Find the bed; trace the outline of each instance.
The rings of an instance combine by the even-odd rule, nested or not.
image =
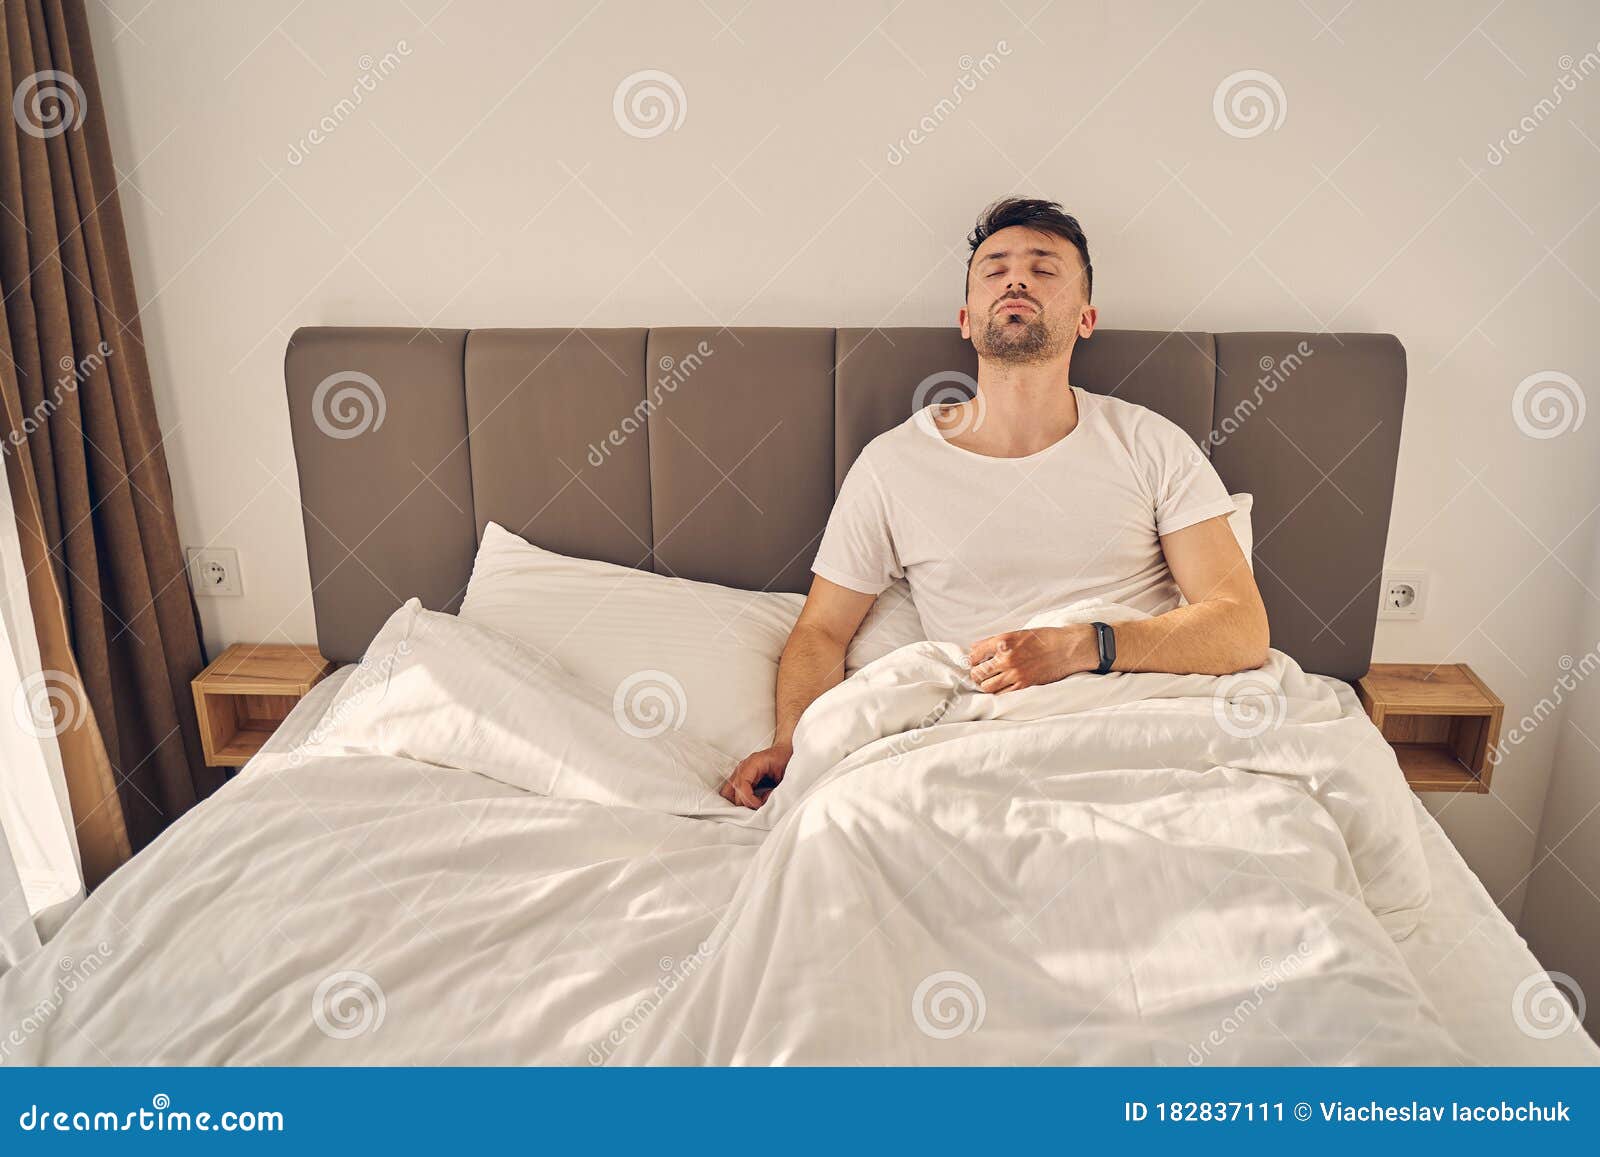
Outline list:
[[[789,777],[759,814],[725,806],[713,788],[730,750],[761,728],[652,642],[718,634],[751,702],[771,693],[762,665],[797,602],[834,490],[862,444],[922,402],[971,380],[971,351],[944,330],[454,330],[316,329],[295,334],[286,366],[321,650],[346,665],[314,689],[244,771],[111,878],[43,950],[0,978],[0,1061],[29,1064],[1594,1064],[1600,1053],[1558,1006],[1539,965],[1417,801],[1347,685],[1369,662],[1404,389],[1404,352],[1385,335],[1099,333],[1075,358],[1075,382],[1153,406],[1191,432],[1233,490],[1255,495],[1253,562],[1274,629],[1270,664],[1240,677],[1085,676],[996,698],[970,690],[950,645],[913,641],[860,654],[849,679],[806,712]],[[676,676],[641,716],[624,700],[636,674]],[[544,585],[491,584],[520,558]],[[1062,607],[1058,622],[1107,611]]]

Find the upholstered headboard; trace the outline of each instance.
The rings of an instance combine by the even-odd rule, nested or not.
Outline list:
[[[415,594],[432,609],[455,610],[462,599],[481,528],[492,519],[550,550],[750,589],[802,591],[837,488],[864,443],[909,415],[913,406],[966,388],[976,370],[974,351],[953,329],[686,328],[461,330],[301,328],[287,348],[286,375],[320,648],[332,660],[355,661],[394,607]],[[1229,490],[1254,493],[1255,571],[1269,614],[1273,644],[1313,671],[1353,680],[1369,667],[1404,399],[1405,352],[1393,336],[1362,334],[1105,332],[1079,345],[1072,362],[1073,383],[1153,408],[1179,424],[1207,450]]]

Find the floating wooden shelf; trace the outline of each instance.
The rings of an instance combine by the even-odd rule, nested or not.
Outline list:
[[[269,644],[237,644],[229,647],[192,682],[204,754],[208,766],[235,767],[244,765],[256,753],[304,695],[335,667],[312,646]]]
[[[1408,783],[1417,792],[1488,792],[1492,771],[1491,752],[1499,740],[1503,711],[1502,701],[1464,664],[1376,664],[1357,682],[1357,692],[1368,715],[1391,744]]]

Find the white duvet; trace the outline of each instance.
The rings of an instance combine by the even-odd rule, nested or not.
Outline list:
[[[1411,800],[1390,751],[1343,684],[1305,675],[1284,655],[1242,676],[1089,675],[994,698],[972,687],[957,647],[923,642],[881,658],[818,700],[803,718],[787,779],[757,814],[726,806],[714,792],[730,758],[673,728],[671,696],[586,688],[507,637],[410,604],[394,615],[306,744],[265,754],[110,880],[43,951],[0,977],[0,1059],[11,1063],[1116,1064],[1448,1063],[1461,1059],[1395,948],[1428,901],[1429,883]]]

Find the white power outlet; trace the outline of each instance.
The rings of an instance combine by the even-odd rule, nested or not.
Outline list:
[[[1384,571],[1382,578],[1379,618],[1387,620],[1421,620],[1425,611],[1428,577],[1424,571]]]
[[[237,597],[242,595],[242,584],[237,551],[232,548],[188,548],[187,561],[192,589],[197,596]]]

